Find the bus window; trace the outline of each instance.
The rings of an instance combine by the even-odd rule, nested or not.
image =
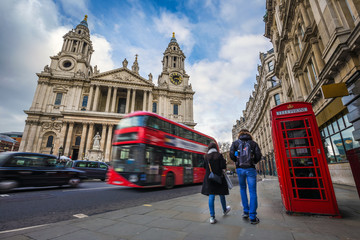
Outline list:
[[[193,166],[192,155],[191,153],[184,152],[183,155],[183,166],[186,167],[191,167]]]
[[[117,172],[139,172],[144,171],[144,165],[145,167],[144,158],[144,147],[141,145],[121,145],[119,146],[114,146],[113,155],[113,163],[112,165]]]
[[[170,123],[166,122],[167,121],[162,121],[162,127],[164,132],[171,133],[171,127]]]
[[[120,121],[117,128],[119,129],[124,128],[132,127],[137,126],[144,126],[144,121],[146,118],[146,116],[135,116],[133,117],[125,118]]]
[[[204,167],[204,156],[200,154],[192,153],[193,163],[193,167]]]
[[[163,157],[163,165],[166,166],[174,166],[175,162],[175,150],[169,149],[165,149]]]
[[[150,116],[148,119],[147,124],[145,124],[149,127],[157,129],[160,129],[160,120],[154,117]]]

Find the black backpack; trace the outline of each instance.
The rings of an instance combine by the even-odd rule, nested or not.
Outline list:
[[[238,140],[239,142],[238,148],[236,153],[235,154],[237,158],[237,163],[239,167],[241,167],[248,168],[253,166],[252,155],[252,150],[251,148],[250,141],[246,141]]]

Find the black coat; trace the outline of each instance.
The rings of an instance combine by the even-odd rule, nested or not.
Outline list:
[[[222,155],[221,154],[217,152],[212,152],[214,153],[206,154],[205,156],[204,167],[206,170],[201,193],[205,195],[213,194],[216,195],[228,195],[229,193],[228,187],[224,176],[223,175],[223,169],[226,169],[226,162]],[[222,180],[222,184],[215,183],[208,180],[208,177],[210,173],[209,164],[208,165],[209,161],[213,172],[218,175],[221,176]]]

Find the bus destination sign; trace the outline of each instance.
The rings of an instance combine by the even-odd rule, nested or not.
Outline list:
[[[307,107],[303,107],[305,108],[290,109],[288,110],[278,111],[277,110],[276,115],[280,116],[279,115],[293,114],[296,113],[306,112],[308,111]]]

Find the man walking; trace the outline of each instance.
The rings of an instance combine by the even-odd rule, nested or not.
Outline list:
[[[250,224],[257,224],[261,221],[257,217],[257,212],[256,212],[258,204],[257,201],[257,192],[256,187],[257,181],[257,172],[255,166],[261,159],[262,155],[259,147],[257,143],[251,139],[252,137],[249,131],[245,129],[240,130],[238,140],[234,141],[231,146],[230,151],[230,157],[236,164],[236,170],[238,175],[240,188],[240,192],[243,208],[243,218],[250,218]],[[249,203],[247,193],[247,184],[249,188],[250,198],[250,205]]]

